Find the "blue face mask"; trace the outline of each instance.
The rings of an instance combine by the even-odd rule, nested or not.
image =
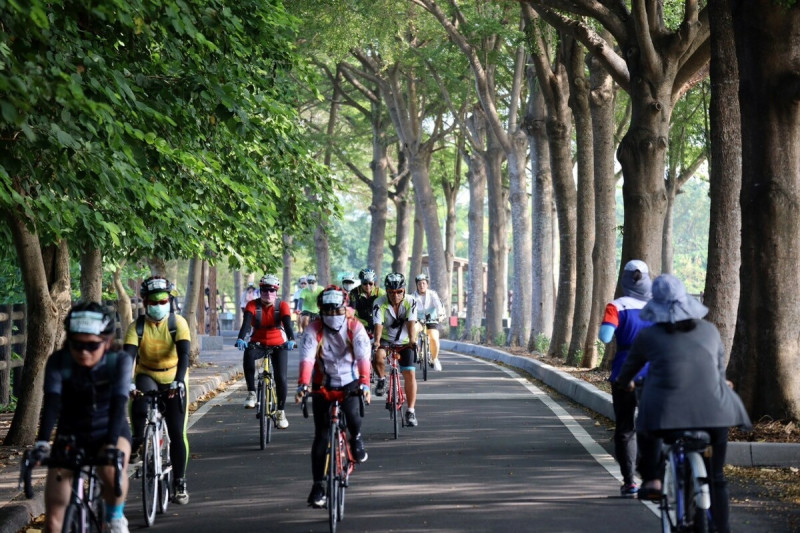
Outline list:
[[[160,321],[168,315],[170,308],[170,303],[169,302],[159,305],[148,305],[146,311],[148,316],[152,319],[156,321]]]

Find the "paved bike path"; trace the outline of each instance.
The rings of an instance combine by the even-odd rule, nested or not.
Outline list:
[[[609,435],[575,407],[561,406],[530,385],[524,385],[501,368],[469,357],[446,353],[442,356],[445,372],[429,373],[429,382],[420,382],[417,412],[420,425],[416,428],[402,428],[399,440],[391,438],[391,424],[380,398],[368,408],[363,429],[370,460],[356,469],[348,493],[342,531],[622,531],[656,529],[657,523],[654,513],[638,501],[618,498],[619,481],[603,466],[614,462],[591,437]],[[308,508],[305,502],[311,483],[309,451],[313,434],[312,418],[305,419],[293,404],[286,409],[291,425],[287,431],[273,431],[273,440],[263,452],[258,447],[257,421],[252,410],[243,410],[244,387],[237,387],[208,404],[206,415],[197,418],[189,433],[192,457],[188,475],[191,503],[184,507],[171,505],[166,515],[156,517],[156,528],[174,531],[208,532],[251,530],[260,531],[328,531],[327,511]],[[138,481],[134,481],[126,510],[132,529],[143,527]],[[296,352],[290,357],[290,385],[296,381]],[[600,458],[600,462],[587,451],[587,446]]]

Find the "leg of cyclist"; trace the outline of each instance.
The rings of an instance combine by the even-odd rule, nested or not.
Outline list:
[[[187,434],[188,411],[187,407],[188,385],[185,393],[178,394],[165,400],[165,417],[170,437],[170,460],[172,464],[175,493],[173,501],[178,504],[182,505],[189,503],[189,497],[186,487],[186,472],[189,455],[189,446]]]
[[[385,382],[386,350],[380,348],[375,351],[374,369],[378,379],[375,390],[375,396],[384,396],[386,386]]]
[[[638,439],[640,456],[639,470],[643,479],[643,484],[639,496],[640,499],[658,499],[661,495],[662,481],[664,474],[661,450],[663,441],[655,435],[651,433],[641,433],[637,435]]]
[[[634,478],[635,465],[637,454],[637,444],[635,430],[636,395],[633,391],[629,391],[624,387],[612,384],[612,402],[615,415],[616,424],[614,432],[614,454],[617,461],[623,478],[623,484],[619,491],[623,497],[633,497],[638,491]]]
[[[313,507],[320,508],[324,506],[326,501],[325,488],[325,455],[327,450],[328,440],[328,433],[330,422],[330,418],[329,414],[330,404],[323,396],[315,395],[312,404],[315,432],[311,452],[311,461],[313,481],[313,485],[307,501]]]
[[[262,353],[253,346],[249,346],[245,350],[243,356],[243,370],[248,393],[244,403],[244,407],[250,409],[255,408],[256,399],[255,376],[255,360]]]
[[[431,360],[435,370],[440,371],[442,370],[441,364],[438,358],[439,350],[439,334],[438,327],[435,323],[427,326],[427,331],[430,348]]]
[[[69,503],[71,493],[72,473],[66,469],[49,468],[47,473],[45,490],[44,494],[45,506],[45,533],[61,533],[66,508]]]
[[[131,451],[130,431],[126,424],[122,430],[122,434],[117,440],[116,448],[120,450],[124,453],[123,465],[123,474],[121,477],[121,494],[118,498],[114,493],[114,482],[115,471],[113,466],[106,466],[98,468],[97,473],[102,482],[102,496],[106,506],[106,519],[111,526],[111,531],[127,531],[121,525],[127,526],[127,521],[124,516],[124,507],[129,485],[129,478],[125,473],[127,470],[129,456]]]
[[[280,429],[286,429],[289,425],[284,410],[288,387],[287,369],[288,365],[288,350],[282,347],[281,349],[272,351],[271,358],[276,386],[277,400],[277,427]]]
[[[131,403],[131,417],[132,435],[131,444],[133,456],[138,456],[143,441],[148,407],[148,400],[142,396],[138,396],[133,399]],[[153,391],[158,389],[158,385],[154,379],[150,376],[145,374],[138,374],[135,379],[135,385],[138,390],[144,392]],[[134,458],[134,463],[140,459]]]
[[[726,533],[730,532],[729,517],[729,495],[728,484],[723,471],[726,456],[728,435],[728,428],[711,428],[706,430],[711,437],[712,455],[710,462],[707,466],[710,479],[711,509],[713,521],[718,533]]]
[[[357,462],[362,463],[366,461],[368,457],[361,433],[362,420],[359,408],[360,402],[358,396],[348,396],[344,401],[342,405],[342,411],[344,412],[350,437],[350,443],[354,458]],[[356,380],[344,387],[349,392],[358,390],[359,382]]]
[[[412,427],[417,426],[417,421],[415,413],[415,408],[417,389],[417,385],[415,371],[414,352],[411,348],[402,350],[399,362],[399,367],[403,375],[404,381],[404,388],[408,407],[406,413],[406,424]]]

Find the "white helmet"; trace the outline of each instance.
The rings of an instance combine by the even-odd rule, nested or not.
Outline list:
[[[269,286],[280,288],[280,282],[278,277],[272,274],[266,274],[261,278],[259,283],[260,287]]]

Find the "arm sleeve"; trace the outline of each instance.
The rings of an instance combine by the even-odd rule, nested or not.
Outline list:
[[[313,367],[318,345],[317,338],[317,332],[314,325],[310,325],[306,330],[305,334],[301,337],[299,373],[298,384],[302,385],[306,385],[310,384]]]
[[[370,374],[371,345],[370,340],[363,325],[359,322],[355,329],[355,334],[353,340],[353,353],[355,358],[358,371],[360,384],[369,386]]]
[[[116,445],[119,437],[122,431],[123,424],[127,424],[127,415],[126,410],[128,403],[128,393],[132,368],[132,359],[126,352],[119,354],[115,378],[110,401],[109,420],[108,432],[106,442],[107,444]]]
[[[436,298],[437,318],[440,319],[440,320],[446,316],[446,310],[437,292],[436,294]]]
[[[179,340],[175,342],[178,359],[175,381],[184,382],[189,364],[189,355],[191,343],[187,340]]]
[[[598,338],[604,343],[607,344],[611,341],[616,328],[609,324],[604,323],[600,326]]]
[[[249,311],[245,311],[242,321],[242,325],[238,334],[238,339],[244,340],[250,328],[252,323],[253,315]]]
[[[282,301],[280,310],[281,314],[281,321],[285,332],[287,336],[287,340],[295,340],[292,324],[291,310],[289,306],[288,302]]]
[[[36,441],[49,441],[50,437],[58,419],[61,405],[61,395],[53,393],[45,393],[44,398],[38,435]]]

